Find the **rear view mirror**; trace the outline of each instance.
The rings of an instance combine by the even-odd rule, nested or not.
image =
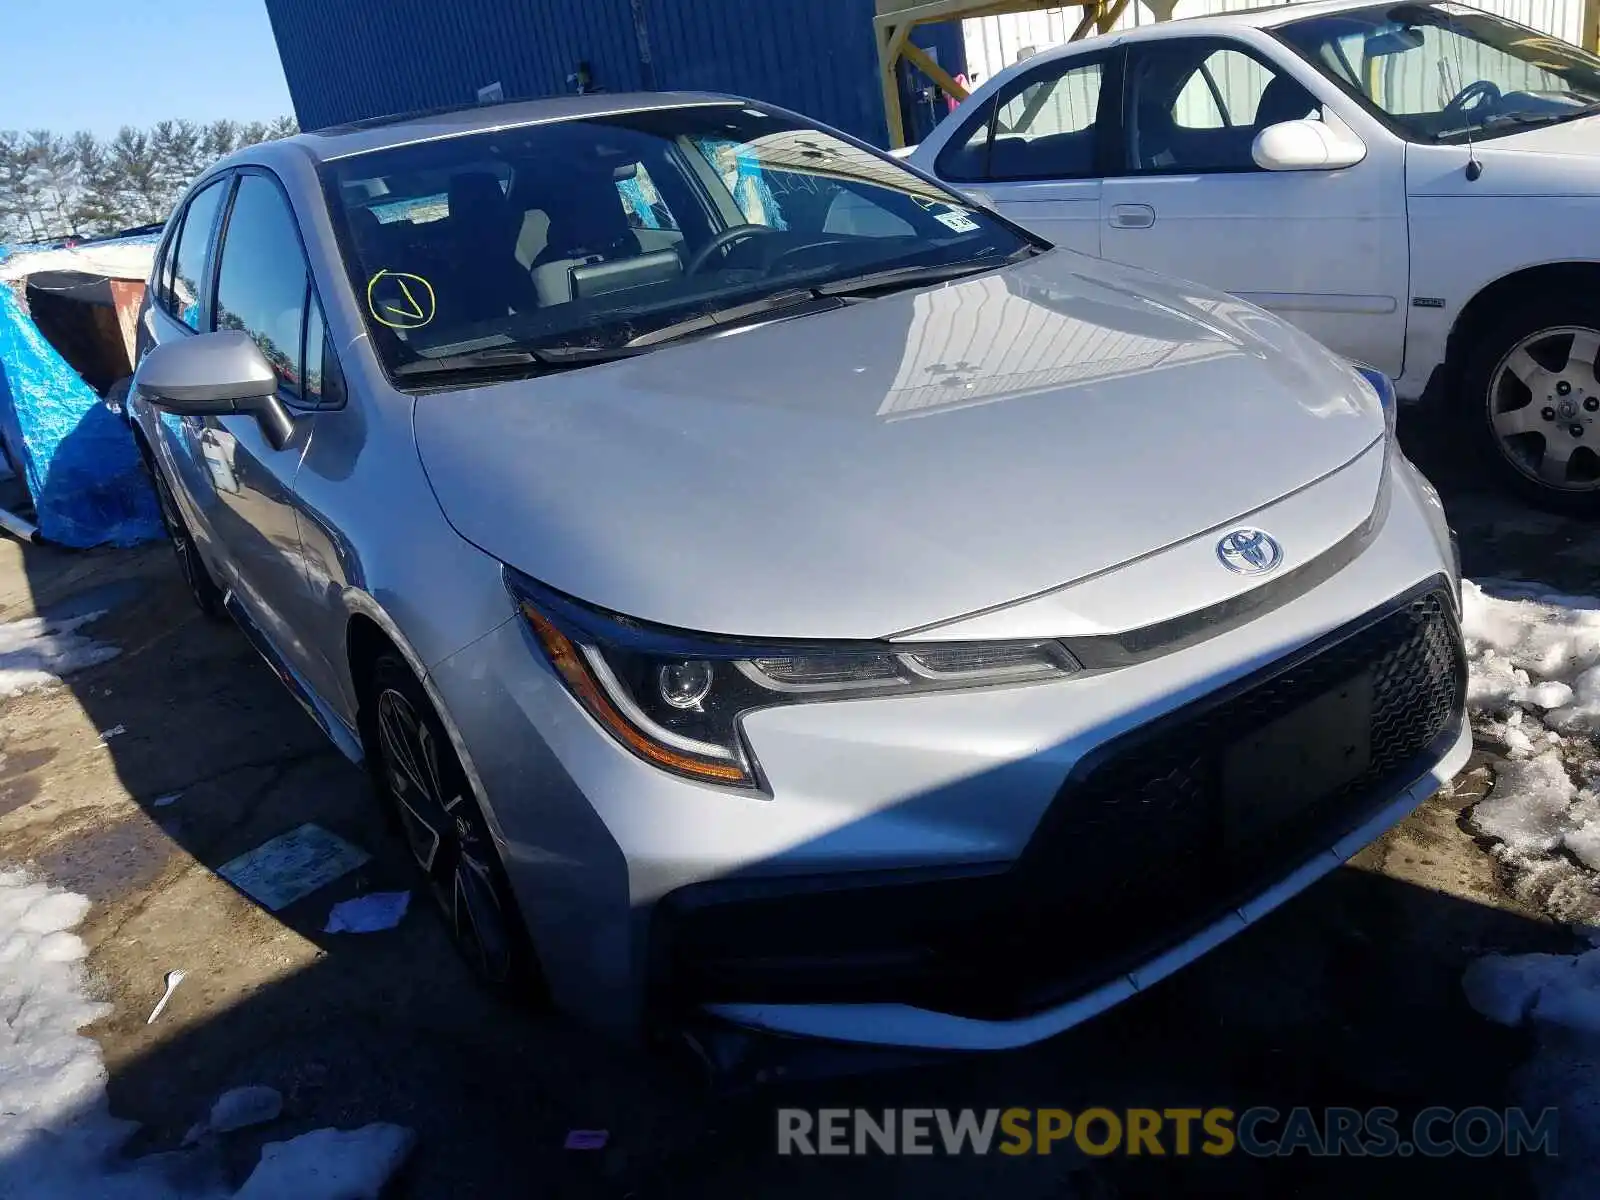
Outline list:
[[[1252,146],[1252,157],[1258,166],[1269,171],[1329,170],[1352,166],[1365,159],[1366,145],[1353,133],[1330,122],[1312,119],[1297,119],[1268,126],[1257,135]]]
[[[1373,35],[1364,40],[1363,51],[1365,58],[1369,59],[1389,56],[1422,48],[1425,44],[1424,37],[1418,29],[1402,27],[1385,32]]]
[[[155,347],[144,356],[135,372],[134,387],[154,405],[182,416],[219,416],[237,413],[253,416],[274,449],[286,445],[294,430],[293,418],[277,398],[277,374],[252,338],[240,331],[220,331],[188,337]]]

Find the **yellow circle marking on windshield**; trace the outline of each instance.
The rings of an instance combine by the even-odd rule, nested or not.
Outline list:
[[[369,311],[376,321],[388,327],[403,330],[423,327],[433,320],[436,310],[436,298],[431,284],[422,276],[383,269],[372,276],[367,287],[367,300]]]

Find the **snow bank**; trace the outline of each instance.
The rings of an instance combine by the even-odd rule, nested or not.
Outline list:
[[[1480,1014],[1505,1026],[1530,1025],[1537,1033],[1535,1054],[1511,1077],[1511,1100],[1534,1117],[1549,1107],[1558,1110],[1558,1157],[1535,1157],[1529,1165],[1542,1200],[1587,1200],[1595,1194],[1594,1179],[1600,1171],[1600,949],[1574,956],[1535,954],[1511,956],[1491,955],[1470,964],[1462,981],[1468,1002]]]
[[[1472,665],[1468,699],[1474,708],[1499,716],[1522,704],[1542,711],[1548,728],[1575,733],[1600,732],[1600,599],[1552,593],[1526,584],[1490,583],[1496,594],[1492,597],[1477,583],[1463,581],[1463,628]]]
[[[34,1139],[45,1136],[58,1145],[76,1142],[79,1154],[104,1148],[102,1122],[74,1122],[76,1115],[93,1109],[104,1095],[106,1078],[97,1044],[77,1031],[109,1011],[108,1006],[90,1001],[83,985],[84,942],[72,932],[88,911],[88,899],[31,881],[17,871],[0,872],[0,1043],[0,1180],[8,1177],[3,1165]]]
[[[213,1145],[128,1160],[120,1152],[135,1125],[110,1116],[106,1091],[107,1076],[97,1043],[78,1031],[110,1010],[88,996],[83,967],[86,946],[73,931],[89,910],[87,898],[33,880],[18,870],[0,870],[0,1200],[309,1200],[374,1200],[413,1147],[414,1134],[403,1127],[378,1122],[350,1132],[324,1129],[264,1147],[260,1163],[238,1191],[227,1186]],[[238,1108],[238,1092],[221,1098],[211,1120]]]
[[[1469,814],[1471,828],[1494,841],[1493,853],[1507,873],[1513,893],[1526,903],[1568,923],[1600,930],[1600,758],[1592,738],[1600,728],[1600,599],[1568,596],[1525,584],[1463,582],[1463,626],[1470,664],[1469,699],[1478,735],[1502,743],[1507,757],[1497,765],[1494,788]],[[1467,1000],[1478,1013],[1505,1026],[1529,1025],[1536,1030],[1536,1051],[1511,1079],[1512,1101],[1534,1115],[1551,1106],[1559,1110],[1559,1158],[1537,1158],[1531,1166],[1539,1194],[1547,1200],[1592,1196],[1600,1162],[1600,948],[1580,955],[1491,955],[1471,963],[1462,980]]]
[[[121,653],[117,647],[96,641],[76,631],[106,614],[101,610],[64,619],[36,617],[0,624],[0,699],[45,686],[72,672],[107,661]]]
[[[1600,598],[1564,595],[1524,583],[1463,583],[1463,626],[1470,666],[1468,696],[1478,734],[1506,747],[1490,797],[1475,807],[1468,820],[1474,831],[1496,841],[1493,852],[1508,874],[1512,892],[1525,902],[1569,923],[1600,925],[1600,761],[1591,738],[1600,728]]]
[[[74,271],[111,278],[146,281],[151,273],[158,235],[80,245],[75,247],[16,252],[0,260],[0,280],[15,281],[35,273],[50,271]]]

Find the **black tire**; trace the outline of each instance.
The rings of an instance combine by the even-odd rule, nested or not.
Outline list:
[[[140,456],[157,497],[162,523],[179,563],[180,569],[195,604],[206,617],[220,622],[227,619],[223,593],[212,577],[182,517],[172,493],[144,443],[139,440]]]
[[[131,425],[131,415],[128,410],[128,399],[132,385],[132,375],[115,381],[106,392],[104,399],[105,406]]]
[[[1558,291],[1546,296],[1523,293],[1477,333],[1464,358],[1459,414],[1484,463],[1505,485],[1532,503],[1552,511],[1581,515],[1600,513],[1600,369],[1582,356],[1590,345],[1600,346],[1600,301]]]
[[[395,653],[385,652],[373,663],[362,707],[365,756],[373,782],[391,820],[401,834],[426,891],[431,896],[463,958],[478,980],[495,993],[525,1001],[544,998],[530,943],[490,829],[451,742],[426,693],[408,664]]]

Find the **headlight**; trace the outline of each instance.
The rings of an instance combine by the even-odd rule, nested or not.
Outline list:
[[[621,745],[655,765],[700,781],[746,787],[757,787],[755,766],[740,731],[741,718],[750,711],[775,705],[1034,682],[1062,678],[1083,669],[1063,645],[1054,641],[901,644],[884,642],[802,643],[738,640],[671,630],[589,608],[506,568],[506,582],[538,644],[575,698]]]
[[[1372,393],[1379,403],[1385,419],[1386,437],[1392,441],[1395,437],[1397,425],[1397,396],[1393,382],[1385,373],[1357,363],[1353,364],[1354,372]]]

